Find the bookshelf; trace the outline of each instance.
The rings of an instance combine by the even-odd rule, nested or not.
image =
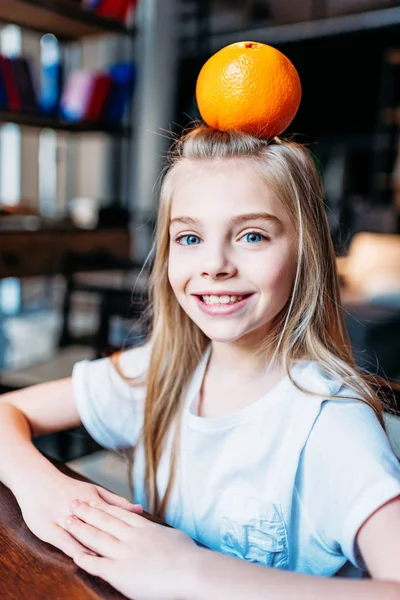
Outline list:
[[[0,226],[0,233],[2,240],[2,256],[0,260],[0,280],[4,277],[51,276],[61,272],[64,259],[69,252],[90,253],[107,248],[112,249],[114,255],[120,258],[128,259],[131,251],[131,238],[128,226],[102,226],[95,230],[82,230],[72,226],[69,222],[55,221],[53,227],[41,219],[34,231],[21,227],[11,231]],[[129,27],[117,20],[100,17],[82,8],[80,0],[0,0],[0,25],[12,24],[40,35],[48,33],[54,34],[65,49],[71,43],[78,42],[88,37],[110,35],[122,35],[126,39],[133,39],[137,33],[135,27]],[[49,128],[56,131],[77,134],[101,133],[111,137],[115,145],[129,144],[133,129],[128,119],[121,124],[109,125],[99,122],[71,122],[55,116],[48,116],[39,112],[18,111],[0,108],[0,124],[12,123],[24,128],[33,128],[38,130]],[[124,176],[121,171],[117,171],[122,180]],[[119,195],[114,201],[122,202]]]
[[[97,16],[90,11],[84,9],[78,0],[0,0],[0,24],[13,24],[40,34],[51,33],[61,42],[72,42],[91,36],[103,34],[115,34],[129,36],[133,39],[136,33],[135,27],[129,27],[117,20]],[[54,117],[40,114],[41,113],[14,112],[10,110],[0,109],[0,123],[13,123],[21,126],[39,128],[48,127],[58,131],[63,131],[72,133],[101,132],[112,135],[130,135],[132,127],[115,125],[107,126],[100,123],[78,122],[71,122]]]
[[[313,40],[334,39],[338,40],[353,34],[380,32],[386,34],[398,34],[400,27],[400,6],[388,8],[378,9],[352,14],[315,19],[292,24],[266,24],[262,26],[256,26],[238,31],[208,32],[208,43],[210,52],[215,52],[226,45],[238,41],[256,40],[268,44],[279,46],[289,44],[297,44]]]
[[[23,127],[40,128],[50,128],[59,131],[63,131],[73,133],[81,133],[98,132],[113,135],[121,135],[130,136],[132,129],[130,126],[106,126],[98,123],[78,122],[70,122],[55,118],[43,116],[39,114],[30,114],[21,112],[19,113],[0,109],[0,123],[13,123]]]
[[[52,228],[33,231],[25,230],[2,230],[0,225],[0,232],[2,243],[2,251],[0,257],[0,278],[11,277],[53,276],[64,272],[66,257],[71,253],[86,255],[100,253],[105,253],[111,249],[113,257],[119,259],[129,259],[130,237],[128,229],[107,229],[83,230],[65,226],[60,226]]]
[[[41,33],[52,33],[61,41],[72,41],[88,36],[109,33],[128,35],[134,35],[136,29],[127,27],[119,21],[103,18],[83,9],[80,4],[71,0],[0,0],[0,23],[12,24]]]

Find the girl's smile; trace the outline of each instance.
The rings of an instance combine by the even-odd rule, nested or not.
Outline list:
[[[206,314],[211,315],[231,315],[243,309],[248,303],[254,294],[244,294],[236,295],[228,293],[223,293],[220,295],[193,295],[202,311]]]
[[[178,181],[172,198],[170,224],[169,281],[178,301],[187,314],[210,339],[221,342],[233,342],[242,338],[254,342],[268,334],[275,318],[286,305],[292,288],[295,266],[294,251],[296,238],[290,218],[251,163],[244,158],[221,162],[205,160],[202,164],[185,161],[185,174],[177,174]]]

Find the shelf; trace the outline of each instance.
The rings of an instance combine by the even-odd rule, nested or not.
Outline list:
[[[95,34],[114,33],[130,35],[134,35],[134,30],[115,20],[98,17],[91,12],[81,8],[80,4],[69,0],[0,0],[0,23],[11,23],[41,33],[52,33],[61,40],[72,40]]]
[[[284,44],[324,38],[332,38],[356,33],[399,28],[400,24],[400,7],[394,7],[355,14],[339,16],[292,24],[272,26],[267,26],[245,30],[220,33],[211,33],[210,38],[210,51],[214,52],[226,45],[239,41],[245,41],[252,40],[274,45]]]
[[[97,132],[112,135],[130,135],[131,127],[111,126],[106,126],[96,123],[72,123],[67,121],[63,121],[53,117],[47,117],[40,115],[17,113],[5,110],[0,110],[0,123],[13,123],[25,127],[42,128],[50,128],[59,131],[64,131],[74,133]]]
[[[0,258],[0,278],[7,277],[45,276],[56,275],[64,271],[66,257],[71,253],[85,254],[96,253],[100,255],[106,255],[112,248],[112,253],[116,258],[128,260],[132,241],[130,231],[126,228],[83,230],[68,227],[64,230],[56,226],[53,230],[49,229],[32,231],[27,230],[1,231],[2,247]]]

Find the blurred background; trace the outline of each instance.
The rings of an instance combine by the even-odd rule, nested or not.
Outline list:
[[[271,44],[285,53],[298,68],[303,87],[303,99],[297,116],[285,134],[311,147],[324,182],[328,217],[337,256],[346,321],[359,366],[388,380],[396,391],[400,373],[400,4],[396,0],[4,0],[0,3],[0,388],[2,392],[69,375],[76,360],[107,355],[116,348],[138,343],[146,333],[145,308],[150,263],[144,262],[151,247],[160,172],[173,135],[199,117],[194,97],[195,81],[202,65],[218,48],[243,39]],[[55,453],[62,458],[83,453],[57,437]]]

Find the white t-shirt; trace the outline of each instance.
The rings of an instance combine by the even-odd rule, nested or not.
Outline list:
[[[193,375],[186,397],[177,475],[168,506],[166,521],[211,548],[250,561],[303,573],[332,577],[340,569],[349,576],[357,576],[363,568],[355,540],[358,529],[375,510],[400,493],[400,466],[372,409],[358,400],[326,400],[299,391],[286,377],[271,391],[257,401],[233,413],[213,418],[197,417],[198,398],[210,351],[209,347]],[[125,448],[135,444],[142,427],[145,395],[144,386],[134,388],[120,378],[109,359],[76,363],[73,373],[74,394],[82,422],[94,439],[107,449]],[[293,367],[292,376],[304,387],[324,395],[347,393],[339,382],[327,378],[316,363],[304,362]],[[120,357],[123,374],[133,377],[143,373],[149,364],[151,349],[149,345],[127,351]],[[144,453],[140,442],[135,457],[134,481],[135,501],[147,506],[144,490]],[[170,451],[173,432],[171,428],[158,473],[158,488],[162,496],[168,480]]]

